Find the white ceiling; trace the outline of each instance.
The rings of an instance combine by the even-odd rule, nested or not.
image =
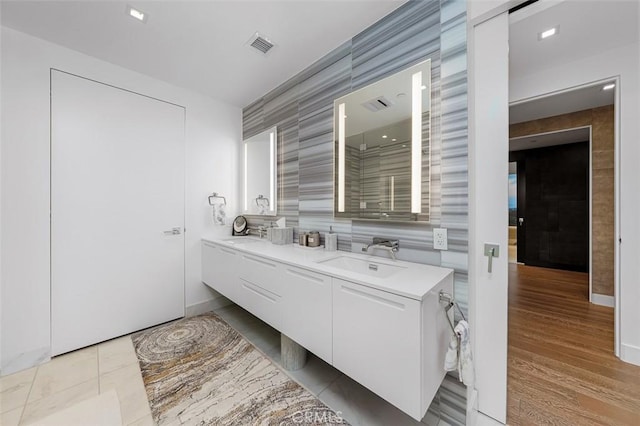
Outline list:
[[[522,76],[535,73],[542,68],[547,69],[576,59],[590,56],[615,47],[638,41],[638,0],[570,0],[562,2],[541,0],[510,15],[509,49],[510,75]],[[543,40],[538,40],[538,34],[543,31],[559,25],[559,34]]]
[[[509,120],[510,124],[517,123],[579,111],[613,104],[615,97],[615,90],[602,90],[605,82],[597,85],[578,89],[555,95],[537,99],[530,101],[511,105],[509,112]]]
[[[636,42],[638,38],[638,0],[609,0],[605,1],[571,0],[560,2],[553,0],[541,0],[510,15],[509,46],[509,71],[511,78],[519,78],[552,68],[566,62],[598,54],[605,50]],[[578,111],[614,103],[615,91],[601,91],[602,83],[593,87],[583,88],[548,97],[510,106],[510,123],[516,123]],[[538,40],[538,33],[556,26],[560,28],[557,35],[543,40]]]
[[[271,1],[267,0],[151,1],[142,0],[118,1],[1,1],[2,25],[39,37],[112,63],[182,87],[188,88],[240,107],[245,106],[296,74],[401,5],[407,0],[307,0]],[[247,42],[256,31],[270,38],[277,45],[265,56],[246,46]],[[148,21],[144,24],[125,15],[127,3],[148,14]]]

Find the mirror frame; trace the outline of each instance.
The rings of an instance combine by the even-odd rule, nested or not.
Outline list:
[[[242,213],[246,215],[261,216],[277,216],[278,192],[278,173],[277,169],[278,139],[277,126],[275,126],[243,140],[242,159]],[[269,143],[269,158],[265,159],[269,166],[269,192],[266,194],[260,194],[256,199],[249,199],[248,189],[248,177],[249,173],[248,166],[249,145],[257,143],[265,143]],[[266,198],[267,211],[263,214],[254,212],[248,207],[254,203],[259,203],[260,197]]]
[[[356,220],[413,223],[429,223],[431,214],[431,156],[433,143],[432,136],[432,81],[431,58],[405,68],[334,100],[333,129],[334,159],[334,217]],[[401,73],[408,73],[412,86],[411,138],[412,142],[411,151],[411,201],[410,220],[362,217],[346,210],[345,205],[346,198],[345,189],[346,172],[345,167],[345,154],[346,137],[345,120],[346,116],[345,101],[353,94],[370,88],[386,80],[397,77]],[[423,86],[425,80],[429,82],[428,91],[428,141],[427,176],[426,183],[424,183],[422,154],[424,150],[424,141],[421,130],[422,120],[422,91],[417,89]],[[428,207],[428,213],[422,212],[422,206],[426,203]],[[425,67],[428,71],[428,75],[424,76],[418,70],[423,71]],[[421,106],[420,114],[416,114],[416,104]],[[420,145],[414,142],[419,133]],[[424,186],[427,190],[425,196]],[[416,167],[417,163],[421,167]]]

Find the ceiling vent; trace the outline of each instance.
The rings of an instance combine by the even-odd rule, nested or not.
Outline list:
[[[269,39],[262,35],[256,32],[247,43],[247,45],[266,55],[275,45]]]
[[[375,112],[389,108],[394,104],[384,96],[380,96],[361,104],[370,111]]]

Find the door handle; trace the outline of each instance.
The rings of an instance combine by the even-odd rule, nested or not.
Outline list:
[[[179,227],[175,227],[170,230],[164,231],[164,235],[180,235],[181,233],[181,228]]]
[[[518,222],[520,226],[523,226],[524,219],[525,218],[521,217],[519,219],[518,217]]]
[[[494,257],[499,257],[499,245],[495,244],[489,244],[485,243],[484,246],[484,255],[489,257],[488,258],[488,272],[492,274],[492,262]]]

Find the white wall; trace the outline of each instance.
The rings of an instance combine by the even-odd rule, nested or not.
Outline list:
[[[7,28],[2,28],[1,41],[2,78],[0,171],[1,219],[0,261],[1,265],[0,302],[1,370],[3,375],[37,364],[50,357],[50,224],[49,113],[50,68],[55,68],[185,106],[187,111],[186,134],[186,272],[186,307],[209,301],[218,296],[200,282],[200,258],[199,241],[201,234],[213,228],[206,197],[214,191],[224,194],[230,203],[229,215],[233,214],[237,197],[237,163],[241,124],[241,109],[145,76]]]
[[[628,45],[589,57],[566,63],[556,67],[541,70],[533,74],[522,76],[513,76],[510,81],[510,101],[516,101],[547,93],[612,77],[620,76],[620,150],[619,154],[621,178],[620,192],[621,196],[620,233],[622,240],[620,247],[620,306],[619,310],[621,321],[621,356],[623,360],[640,365],[640,311],[637,307],[640,302],[640,285],[637,280],[640,275],[640,192],[637,188],[640,177],[640,145],[638,141],[640,137],[640,103],[639,72],[640,42]]]

